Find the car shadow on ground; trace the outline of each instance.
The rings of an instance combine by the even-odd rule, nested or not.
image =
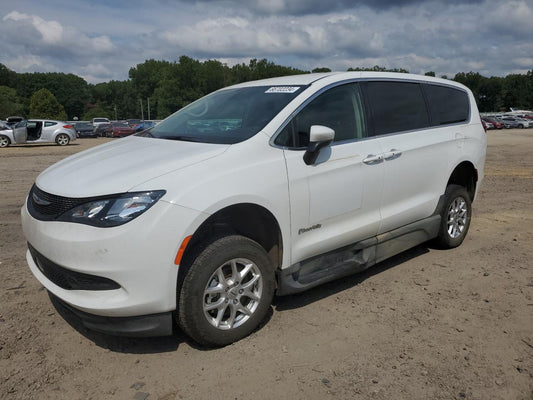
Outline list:
[[[173,335],[169,336],[144,338],[119,336],[114,336],[91,330],[85,327],[79,318],[71,311],[63,306],[54,296],[49,293],[49,297],[54,307],[60,316],[73,328],[80,334],[101,348],[108,349],[113,352],[135,354],[147,354],[171,352],[175,351],[181,343],[187,342],[194,347],[194,345],[176,326]]]
[[[303,292],[291,295],[277,297],[273,300],[276,311],[281,312],[296,309],[334,295],[345,290],[358,285],[373,276],[412,259],[429,252],[430,248],[427,243],[412,248],[377,264],[364,271],[328,282]]]
[[[74,146],[78,146],[81,144],[77,143],[72,143],[72,142],[65,146],[60,146],[53,142],[48,142],[44,143],[34,143],[36,144],[30,143],[12,144],[8,147],[15,148],[29,148],[50,147],[55,147],[62,148]]]
[[[212,348],[199,345],[182,332],[175,322],[173,322],[173,334],[168,336],[146,338],[142,337],[115,336],[102,333],[86,328],[78,317],[71,311],[65,307],[52,295],[48,293],[51,302],[58,313],[68,324],[80,334],[98,346],[104,349],[119,353],[132,354],[152,354],[172,352],[176,351],[180,345],[185,344],[197,350],[204,351],[216,350],[216,348]],[[268,322],[272,318],[273,312],[271,307],[269,312],[258,328],[254,332],[260,331]]]
[[[172,352],[176,351],[180,345],[185,344],[197,350],[204,351],[217,350],[214,348],[200,346],[186,336],[174,322],[173,335],[161,337],[143,338],[108,335],[88,329],[74,313],[63,306],[54,296],[49,294],[50,299],[58,314],[73,328],[80,334],[100,347],[115,352],[129,354],[150,354]],[[373,276],[430,251],[428,245],[424,244],[411,249],[375,265],[365,271],[326,283],[301,293],[274,298],[273,305],[277,312],[296,309],[331,296],[358,285]],[[268,324],[274,313],[272,306],[266,316],[254,333],[258,332]]]

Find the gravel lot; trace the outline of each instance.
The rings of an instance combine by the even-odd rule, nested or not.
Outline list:
[[[26,243],[21,231],[19,212],[26,195],[39,172],[62,158],[111,139],[82,139],[66,147],[52,145],[16,146],[0,149],[0,399],[7,399],[297,399],[533,399],[533,139],[533,129],[521,130],[490,131],[485,180],[474,204],[474,214],[469,234],[462,246],[453,250],[439,250],[426,246],[420,246],[378,265],[365,273],[331,283],[301,294],[276,299],[267,323],[251,336],[233,345],[212,351],[199,348],[178,331],[172,337],[149,339],[116,338],[87,331],[68,315],[64,318],[51,302],[46,291],[30,273],[25,260]]]

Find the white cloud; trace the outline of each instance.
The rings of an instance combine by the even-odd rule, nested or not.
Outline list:
[[[390,68],[405,68],[413,72],[435,71],[439,75],[474,70],[491,75],[503,75],[532,68],[533,4],[528,0],[477,0],[434,0],[427,2],[415,0],[363,0],[357,3],[347,0],[334,0],[329,3],[319,0],[225,0],[221,1],[183,0],[144,2],[132,0],[128,3],[100,2],[57,0],[38,1],[2,0],[3,10],[14,10],[3,16],[0,26],[0,62],[17,71],[58,71],[75,73],[93,82],[114,79],[126,80],[129,68],[150,58],[174,61],[182,55],[200,59],[218,59],[231,65],[255,58],[266,58],[279,64],[309,70],[318,67],[345,70],[350,67],[370,67],[378,65]]]
[[[61,42],[63,38],[63,27],[56,21],[46,21],[38,16],[33,15],[29,15],[15,11],[13,11],[7,15],[2,19],[5,21],[11,20],[22,24],[29,23],[42,35],[43,41],[47,44],[57,44]]]

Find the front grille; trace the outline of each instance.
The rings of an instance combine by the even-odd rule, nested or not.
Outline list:
[[[41,190],[34,184],[28,196],[28,209],[31,215],[38,219],[42,219],[47,220],[54,219],[61,215],[65,212],[84,202],[84,199],[80,199],[68,198],[47,193]]]
[[[70,270],[60,266],[45,257],[36,250],[28,243],[28,247],[35,263],[39,269],[48,279],[61,288],[68,290],[110,290],[119,289],[120,285],[114,281],[107,278],[82,273]]]
[[[31,189],[28,198],[27,204],[30,215],[39,220],[49,221],[57,218],[67,211],[79,205],[101,198],[102,197],[78,198],[69,198],[51,194],[43,191],[34,184]]]

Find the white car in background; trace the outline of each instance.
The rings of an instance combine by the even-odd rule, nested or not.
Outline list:
[[[55,143],[61,146],[67,145],[72,141],[76,140],[76,133],[72,125],[63,121],[39,119],[31,119],[29,120],[23,120],[17,123],[12,130],[4,130],[0,131],[0,147],[6,147],[11,144],[50,143]]]

